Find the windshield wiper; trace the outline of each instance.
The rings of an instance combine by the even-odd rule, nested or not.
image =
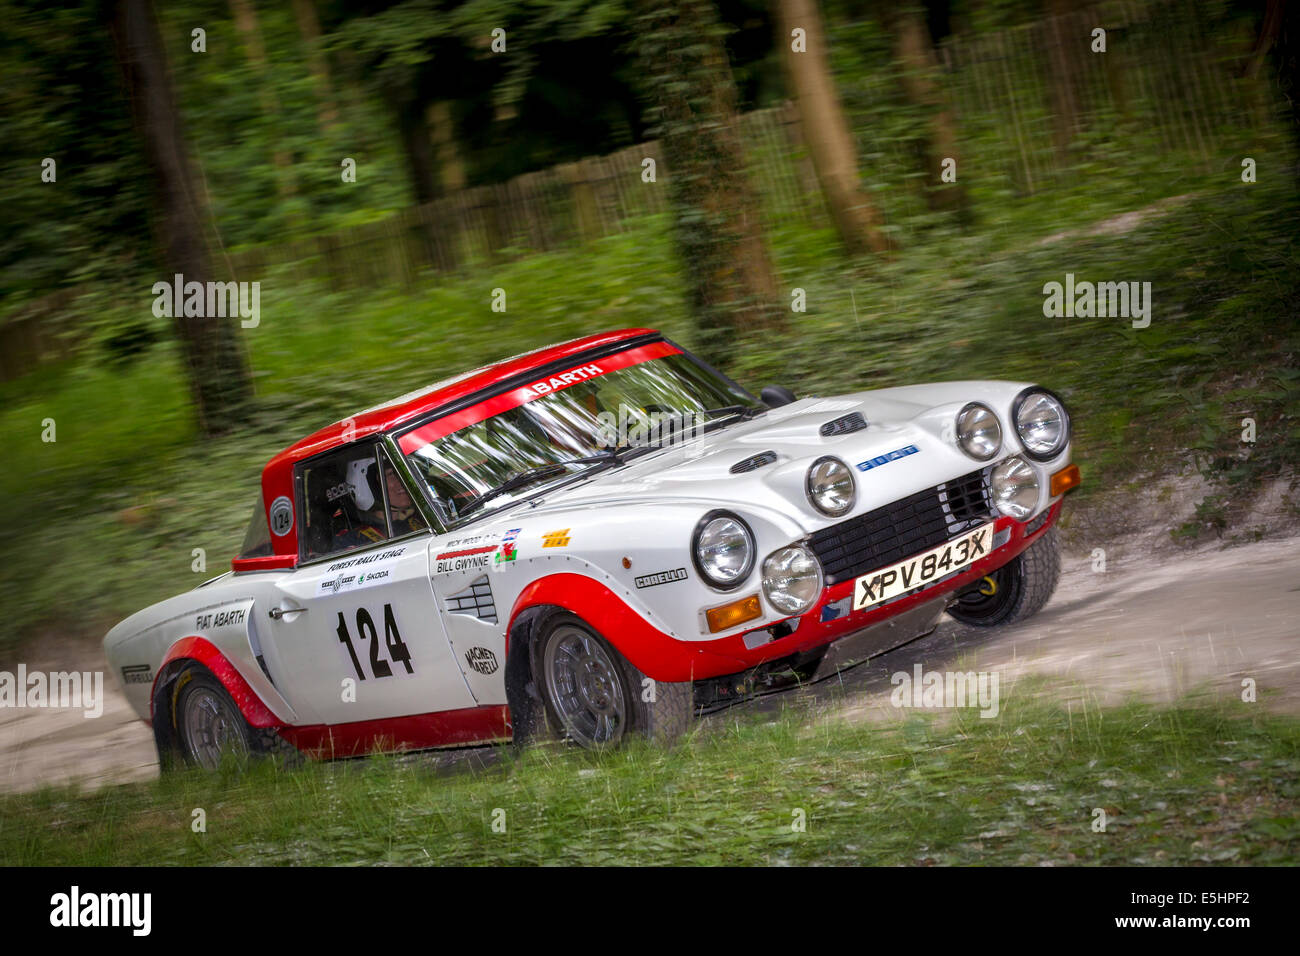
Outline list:
[[[595,455],[585,456],[534,467],[514,475],[502,483],[486,491],[465,505],[459,512],[458,517],[462,517],[484,505],[487,501],[535,482],[560,475],[571,465],[607,462],[618,464],[623,464],[621,454],[627,450],[626,446],[619,446]]]
[[[743,419],[748,419],[756,416],[764,411],[764,409],[742,404],[734,404],[715,408],[705,409],[696,414],[711,416],[712,420],[705,423],[706,426],[722,419],[739,416]]]

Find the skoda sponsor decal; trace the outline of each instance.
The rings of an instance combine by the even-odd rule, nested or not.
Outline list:
[[[390,581],[395,560],[405,553],[406,547],[401,547],[379,551],[334,563],[326,568],[326,577],[319,582],[317,588],[317,595],[332,595],[379,585]]]
[[[635,584],[637,588],[644,588],[686,580],[689,575],[684,567],[636,577]]]

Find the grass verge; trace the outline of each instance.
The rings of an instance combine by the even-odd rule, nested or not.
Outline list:
[[[1300,837],[1300,721],[1241,704],[1065,709],[1020,685],[992,720],[971,711],[915,714],[889,724],[849,723],[792,706],[775,717],[735,713],[666,750],[640,744],[600,756],[561,747],[503,753],[497,764],[466,772],[436,772],[415,758],[310,764],[289,772],[261,766],[214,775],[183,773],[152,783],[108,788],[87,796],[63,789],[0,798],[0,865],[446,864],[479,865],[1132,864],[1294,864]],[[1100,810],[1106,814],[1106,832],[1093,831]],[[207,832],[192,829],[201,808]]]

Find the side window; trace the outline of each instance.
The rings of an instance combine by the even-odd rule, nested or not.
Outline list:
[[[309,560],[341,553],[384,541],[391,537],[385,503],[386,497],[375,444],[360,447],[349,447],[301,466],[299,489],[305,504],[301,538],[303,558]]]
[[[389,526],[393,537],[399,537],[413,532],[426,530],[428,526],[423,517],[417,509],[407,488],[386,454],[381,450],[379,454],[384,482],[383,490],[388,509]]]
[[[238,558],[248,558],[268,556],[273,553],[272,541],[267,521],[266,513],[260,493],[253,509],[252,515]]]

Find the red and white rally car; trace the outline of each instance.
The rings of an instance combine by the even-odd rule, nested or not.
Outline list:
[[[786,389],[765,388],[760,399],[653,330],[631,329],[592,336],[523,355],[420,390],[320,430],[269,462],[242,551],[226,574],[129,617],[105,637],[106,654],[135,710],[153,726],[161,757],[213,767],[225,751],[289,749],[322,756],[467,745],[556,733],[590,749],[611,746],[633,733],[669,739],[686,727],[696,711],[790,679],[813,680],[931,631],[944,611],[972,625],[1021,621],[1045,605],[1060,574],[1054,520],[1080,473],[1070,462],[1070,421],[1061,400],[1036,385],[992,381],[943,383],[796,400]]]

